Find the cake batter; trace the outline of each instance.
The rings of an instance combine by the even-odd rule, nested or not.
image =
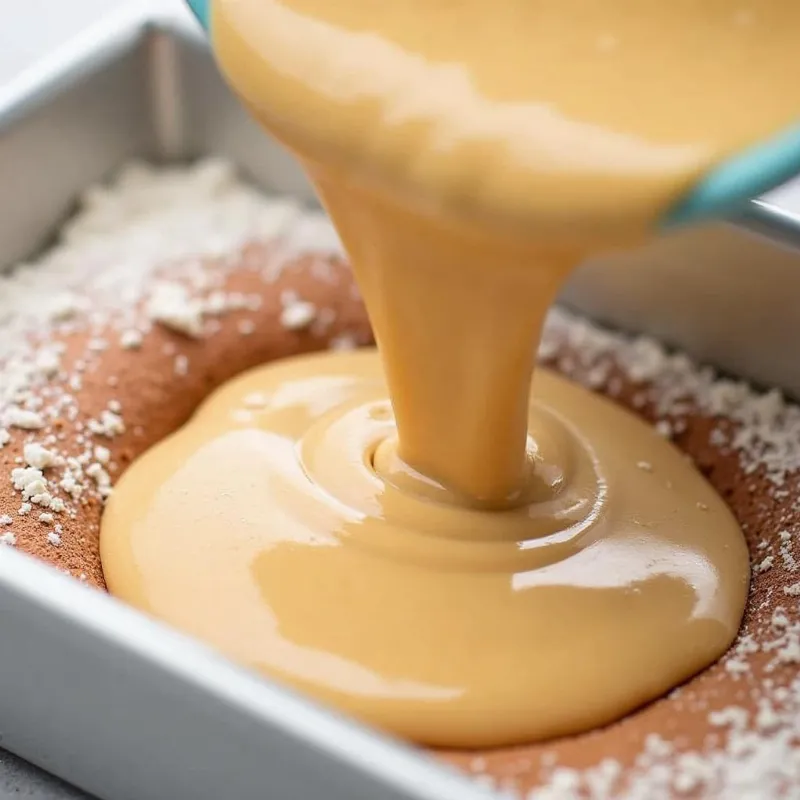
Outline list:
[[[636,241],[715,162],[798,117],[800,90],[786,82],[800,7],[775,0],[734,8],[728,3],[574,2],[528,0],[379,3],[374,0],[216,0],[211,9],[214,45],[223,70],[254,115],[301,158],[349,251],[382,355],[328,355],[266,367],[231,383],[209,399],[191,423],[140,459],[124,476],[103,517],[103,566],[111,592],[215,645],[233,657],[395,733],[432,745],[482,747],[523,742],[578,731],[612,720],[660,694],[716,659],[734,638],[747,595],[748,556],[736,521],[698,473],[646,426],[606,402],[545,373],[531,379],[543,315],[568,274],[587,254]]]

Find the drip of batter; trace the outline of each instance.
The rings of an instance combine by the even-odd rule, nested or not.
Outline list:
[[[717,658],[735,637],[747,594],[748,557],[741,533],[724,504],[679,453],[634,417],[548,373],[531,378],[543,316],[565,278],[585,256],[641,237],[704,171],[731,153],[790,123],[800,112],[800,89],[790,81],[800,6],[790,0],[763,0],[746,7],[720,2],[529,0],[213,0],[213,43],[223,70],[244,104],[303,161],[349,252],[381,353],[318,356],[268,366],[231,383],[212,396],[188,425],[146,455],[123,476],[104,515],[101,548],[109,590],[249,665],[396,733],[430,745],[486,747],[576,732],[612,720],[664,692]]]

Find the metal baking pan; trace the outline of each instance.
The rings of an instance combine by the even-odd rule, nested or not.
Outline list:
[[[0,742],[2,746],[98,797],[113,800],[221,800],[312,800],[478,800],[488,793],[411,748],[360,727],[232,665],[190,640],[16,552],[0,548]],[[109,175],[128,159],[185,160],[212,153],[232,159],[251,180],[265,187],[313,201],[309,187],[294,163],[249,121],[218,76],[204,41],[184,13],[145,5],[113,12],[0,92],[0,265],[10,265],[44,246],[82,188]],[[772,348],[800,330],[790,303],[800,292],[800,256],[727,226],[677,237],[611,263],[587,265],[570,285],[563,300],[614,325],[655,334],[724,369],[800,394],[800,368]],[[791,213],[793,189],[781,198],[752,205],[746,222],[776,241],[800,241],[800,220]]]

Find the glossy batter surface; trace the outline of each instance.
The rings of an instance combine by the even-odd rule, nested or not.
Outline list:
[[[674,447],[627,413],[548,372],[538,373],[529,414],[531,477],[527,495],[513,510],[488,512],[466,508],[449,491],[405,468],[394,451],[395,426],[376,352],[302,357],[260,368],[232,381],[209,398],[187,425],[139,459],[123,477],[104,514],[101,546],[106,582],[116,596],[204,640],[235,659],[381,727],[426,744],[471,747],[518,743],[583,730],[609,721],[666,691],[720,655],[736,632],[747,594],[748,556],[732,514]]]
[[[103,520],[103,560],[111,590],[271,675],[400,734],[428,744],[484,747],[580,731],[620,716],[712,662],[734,638],[745,602],[749,566],[741,533],[720,499],[677,453],[632,417],[547,374],[532,378],[543,317],[572,269],[588,256],[644,237],[705,169],[800,118],[800,89],[795,74],[800,5],[793,1],[521,0],[213,0],[211,19],[215,53],[231,85],[259,120],[299,157],[346,246],[382,356],[336,356],[264,368],[216,394],[190,426],[145,457],[121,482]]]

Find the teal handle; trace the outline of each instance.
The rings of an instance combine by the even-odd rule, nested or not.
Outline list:
[[[748,149],[713,169],[669,212],[664,222],[667,228],[717,218],[722,218],[742,209],[749,201],[778,186],[800,173],[800,122],[773,137]]]
[[[662,223],[663,228],[671,228],[728,216],[742,209],[749,201],[778,186],[800,173],[800,121],[797,124],[764,142],[750,148],[713,169],[685,196],[668,213]],[[188,5],[205,30],[209,31],[211,0],[187,0]]]
[[[202,26],[207,32],[209,29],[209,10],[210,0],[187,0],[188,5],[191,10]]]

